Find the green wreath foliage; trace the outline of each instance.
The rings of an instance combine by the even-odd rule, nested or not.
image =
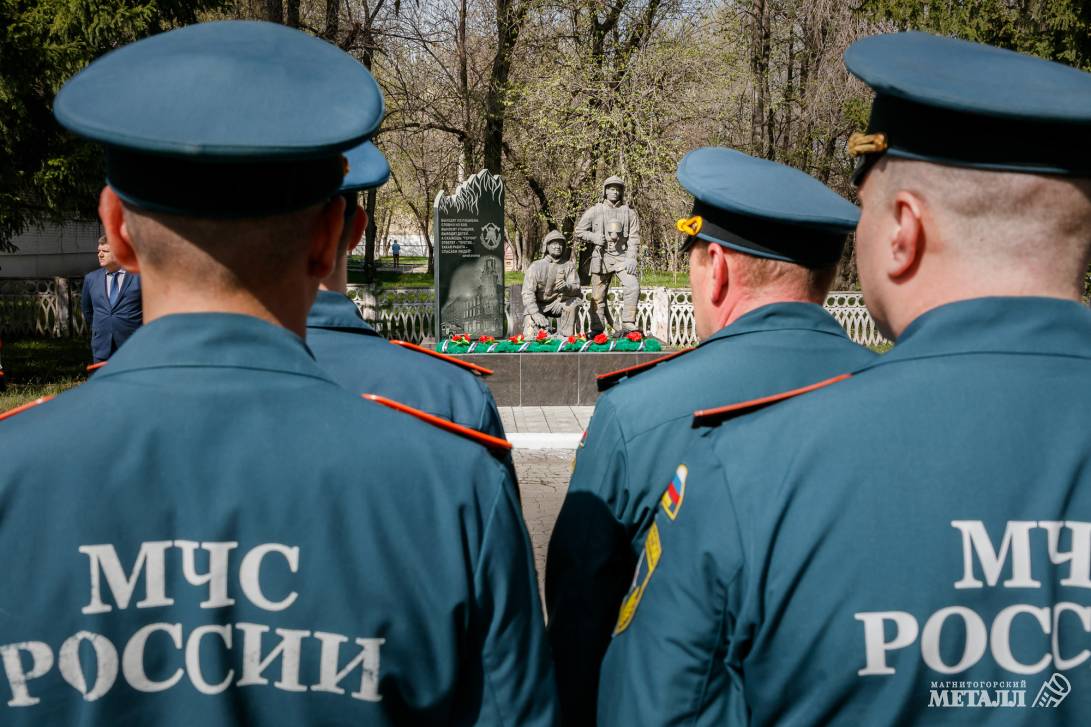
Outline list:
[[[448,339],[436,344],[436,351],[447,354],[524,353],[607,353],[658,352],[663,350],[662,342],[653,337],[646,337],[636,341],[627,338],[609,339],[601,344],[581,337],[572,342],[559,338],[547,338],[542,340],[522,341],[515,341],[504,339],[485,342]]]

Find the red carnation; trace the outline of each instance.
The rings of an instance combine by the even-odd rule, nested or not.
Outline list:
[[[567,343],[572,344],[576,343],[577,341],[577,337],[573,335],[571,335],[567,337]]]
[[[482,335],[478,338],[478,342],[485,343],[491,343],[495,341],[494,337],[486,335]]]
[[[536,338],[537,341],[544,341],[549,337],[547,332],[543,329],[538,331]]]
[[[635,330],[628,333],[626,337],[631,341],[638,342],[643,339],[643,335],[639,331],[635,331]]]
[[[593,342],[600,345],[604,344],[608,342],[608,336],[604,333],[600,333],[594,337]]]
[[[518,335],[511,336],[508,340],[512,343],[518,344],[523,342],[523,338],[522,334],[516,334]]]

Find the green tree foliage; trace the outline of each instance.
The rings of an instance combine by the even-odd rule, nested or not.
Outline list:
[[[103,175],[101,154],[95,146],[71,136],[52,117],[52,99],[63,83],[97,57],[133,40],[197,21],[205,13],[230,6],[227,0],[0,0],[0,251],[12,251],[10,239],[34,225],[93,216]]]
[[[1003,47],[1057,61],[1091,71],[1091,0],[863,0],[861,11],[872,18],[893,23],[898,30],[910,29],[923,30]]]

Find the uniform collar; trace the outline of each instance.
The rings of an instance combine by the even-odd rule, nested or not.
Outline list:
[[[111,358],[109,364],[95,375],[94,382],[130,371],[164,367],[217,367],[280,371],[308,376],[330,381],[329,377],[318,367],[303,340],[288,330],[251,316],[223,313],[189,313],[164,316],[140,327]]]
[[[782,302],[765,305],[748,312],[701,343],[699,347],[721,340],[750,333],[789,330],[795,329],[826,333],[842,337],[846,335],[843,329],[831,315],[819,304],[796,302]]]
[[[1091,358],[1091,310],[1077,302],[1061,299],[1037,297],[988,297],[955,302],[937,307],[919,316],[905,329],[893,349],[873,365],[878,365],[919,358],[970,353],[1012,353],[1074,356]]]
[[[379,335],[376,331],[364,321],[356,305],[343,294],[330,291],[324,291],[320,290],[308,315],[306,324],[308,328],[315,328],[345,330],[373,335]]]

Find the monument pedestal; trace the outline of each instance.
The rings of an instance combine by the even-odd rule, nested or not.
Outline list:
[[[651,353],[517,353],[463,354],[456,357],[493,370],[494,374],[483,379],[491,390],[498,406],[592,406],[599,395],[596,383],[596,376],[663,357],[668,351]]]

